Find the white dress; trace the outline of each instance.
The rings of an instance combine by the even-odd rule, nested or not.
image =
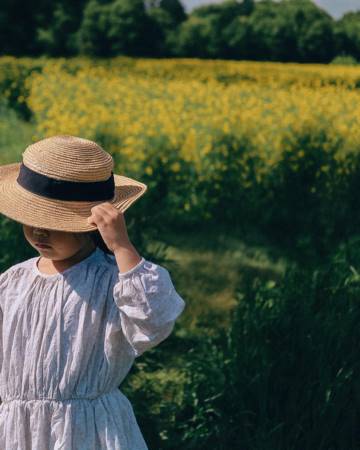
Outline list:
[[[0,395],[2,402],[0,406],[0,450],[148,450],[147,446],[137,423],[131,403],[118,387],[127,375],[136,357],[168,337],[178,316],[182,313],[185,303],[176,291],[167,269],[143,258],[138,264],[127,272],[120,273],[114,257],[98,248],[86,258],[61,273],[48,275],[39,272],[37,265],[40,255],[15,265],[0,275]]]

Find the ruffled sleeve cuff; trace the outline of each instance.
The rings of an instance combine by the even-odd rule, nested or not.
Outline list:
[[[134,351],[135,358],[148,349],[158,344],[169,336],[173,329],[176,320],[181,314],[185,307],[185,302],[175,289],[170,275],[167,269],[162,266],[149,261],[142,257],[138,264],[126,272],[118,272],[117,281],[113,289],[113,297],[121,316],[121,326],[124,334]]]
[[[142,267],[145,262],[146,261],[144,257],[141,257],[141,259],[134,267],[129,270],[125,272],[119,272],[118,274],[118,279],[125,278],[133,273],[137,271]]]

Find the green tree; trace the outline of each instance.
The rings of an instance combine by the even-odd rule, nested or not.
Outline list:
[[[281,60],[286,61],[297,58],[297,53],[296,34],[290,19],[288,11],[284,11],[284,5],[280,3],[275,3],[271,1],[263,1],[256,5],[255,9],[249,20],[248,27],[251,32],[252,38],[250,44],[251,50],[250,55],[253,59],[266,60]]]
[[[42,25],[48,21],[51,16],[51,4],[43,0],[30,0],[25,2],[20,0],[2,0],[0,3],[0,50],[1,54],[11,54],[17,56],[33,55],[34,56],[40,54],[41,50],[36,41],[36,33],[37,27]]]
[[[233,20],[238,16],[244,15],[250,11],[250,2],[239,2],[235,0],[227,0],[222,3],[202,6],[193,10],[187,21],[183,22],[179,30],[178,50],[179,54],[199,57],[226,58],[229,53],[226,33],[223,32]]]
[[[172,19],[173,19],[174,23],[178,24],[184,21],[187,17],[186,13],[182,4],[179,0],[160,0],[158,6],[169,14]]]
[[[331,61],[335,55],[335,43],[333,29],[333,25],[330,19],[322,18],[309,23],[309,25],[298,38],[298,44],[300,56],[300,60],[306,62],[318,62],[327,63]]]
[[[198,7],[193,10],[191,14],[193,16],[200,17],[217,16],[222,23],[223,24],[228,23],[235,17],[241,15],[250,15],[255,7],[255,4],[253,0],[245,0],[241,1],[235,0],[225,0],[220,3],[205,5]]]
[[[176,43],[173,44],[176,45],[174,50],[177,56],[206,58],[207,57],[215,57],[219,55],[219,49],[217,43],[217,38],[214,34],[214,29],[210,18],[205,18],[192,16],[180,26],[178,39]]]
[[[252,55],[253,59],[267,60],[313,62],[328,62],[334,57],[334,46],[333,19],[324,11],[320,9],[310,0],[303,0],[299,2],[295,0],[283,0],[279,2],[265,0],[256,4],[255,8],[249,19],[249,26],[253,32],[252,47],[253,51]]]
[[[229,57],[235,59],[250,59],[253,54],[254,37],[251,24],[250,25],[249,17],[245,16],[237,16],[224,30],[224,37],[227,43],[228,50],[227,51]]]
[[[360,61],[360,11],[358,12],[351,12],[346,14],[336,23],[335,28],[336,52],[337,54],[341,54],[350,55]]]
[[[78,52],[78,30],[80,26],[84,10],[87,0],[81,0],[74,2],[67,0],[63,0],[55,2],[51,20],[49,20],[45,27],[39,27],[37,30],[37,40],[42,50],[46,53],[52,56],[64,56],[73,55]]]
[[[188,17],[180,0],[70,0],[55,0],[51,3],[45,0],[31,0],[24,2],[17,0],[1,0],[0,5],[0,54],[12,54],[18,56],[47,54],[53,56],[67,56],[79,53],[109,57],[119,54],[134,56],[177,56],[215,58],[224,58],[328,63],[337,55],[348,55],[360,60],[360,12],[346,14],[337,22],[311,0],[225,0],[220,3],[206,5],[195,8]]]
[[[152,32],[154,29],[154,23],[147,14],[142,0],[116,0],[110,3],[101,3],[97,0],[90,0],[84,11],[84,15],[79,34],[79,44],[81,52],[99,56],[113,56],[121,54],[132,56],[140,56],[151,55],[153,49]]]
[[[154,7],[149,10],[148,13],[149,18],[153,21],[153,29],[152,36],[154,56],[168,56],[172,55],[174,44],[177,34],[177,25],[169,13],[163,9],[159,7]]]
[[[111,43],[107,35],[107,31],[109,27],[109,18],[110,14],[109,9],[109,5],[104,5],[96,0],[90,0],[84,9],[83,18],[79,31],[79,49],[81,53],[100,56],[111,56]]]
[[[153,25],[152,37],[154,53],[154,56],[172,56],[174,53],[173,49],[176,47],[178,32],[178,27],[187,17],[183,7],[179,0],[152,0],[146,3],[147,11],[148,15],[152,21]]]

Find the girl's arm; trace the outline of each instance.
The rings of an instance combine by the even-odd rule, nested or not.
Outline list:
[[[172,331],[176,320],[185,309],[185,302],[176,291],[172,282],[169,272],[163,267],[142,258],[138,264],[126,272],[118,273],[117,282],[113,289],[113,298],[120,311],[122,331],[133,349],[135,357],[139,356],[146,350],[155,346],[168,337]]]
[[[133,349],[136,358],[146,350],[156,345],[169,336],[174,326],[175,321],[185,307],[185,302],[176,291],[172,282],[169,272],[163,267],[146,260],[140,256],[130,241],[127,233],[124,215],[109,203],[105,202],[96,206],[91,209],[92,214],[87,221],[96,225],[106,245],[114,254],[119,270],[116,283],[113,289],[114,300],[120,311],[122,331]]]

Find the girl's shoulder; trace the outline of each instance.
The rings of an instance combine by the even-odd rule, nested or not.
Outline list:
[[[5,288],[9,281],[12,280],[25,277],[28,275],[31,276],[38,273],[35,267],[36,261],[39,256],[35,256],[28,259],[15,264],[10,267],[6,270],[0,274],[0,292],[1,288]],[[97,248],[95,253],[89,258],[87,258],[81,266],[85,267],[88,263],[93,264],[97,267],[99,265],[116,274],[117,272],[117,263],[114,255],[105,253],[104,251],[99,248]]]
[[[24,272],[28,272],[31,268],[33,263],[36,258],[35,256],[24,261],[22,261],[11,266],[0,274],[0,292],[4,289],[5,289],[9,282],[9,280],[15,276],[24,274]]]
[[[37,257],[35,257],[37,256],[33,257],[15,264],[11,266],[7,269],[4,272],[0,273],[0,278],[8,276],[11,274],[20,270],[28,269],[31,268],[34,261]]]

